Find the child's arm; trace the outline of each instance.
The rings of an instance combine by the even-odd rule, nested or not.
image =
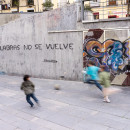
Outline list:
[[[35,86],[31,81],[31,85],[34,89],[35,87]]]
[[[84,69],[85,73],[86,74],[87,74],[88,68],[87,67]]]
[[[21,89],[22,91],[24,88],[24,84],[22,82]]]

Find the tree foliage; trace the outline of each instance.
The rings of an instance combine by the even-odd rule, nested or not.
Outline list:
[[[50,1],[52,0],[46,0],[44,4],[43,2],[43,6],[49,8],[53,7],[55,5]]]
[[[85,5],[84,8],[84,10],[92,11],[91,7],[89,5]]]
[[[13,6],[19,6],[19,0],[13,0],[12,3]]]

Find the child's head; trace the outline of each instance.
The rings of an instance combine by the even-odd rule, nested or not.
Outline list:
[[[89,61],[88,64],[88,66],[94,66],[95,64],[93,61]]]
[[[101,71],[105,71],[106,70],[106,66],[105,65],[101,65],[101,67],[100,65]]]
[[[29,80],[30,76],[28,75],[24,75],[23,80],[25,81]]]

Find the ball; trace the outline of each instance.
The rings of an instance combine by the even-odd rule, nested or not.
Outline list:
[[[60,90],[60,85],[59,84],[55,84],[54,87],[55,90]]]

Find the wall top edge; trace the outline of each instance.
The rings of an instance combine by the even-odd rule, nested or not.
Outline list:
[[[127,18],[116,18],[106,19],[102,19],[91,21],[85,21],[87,20],[82,21],[83,24],[90,23],[104,22],[118,21],[125,21],[130,20],[130,17],[125,17]]]
[[[48,33],[62,33],[75,32],[84,32],[90,30],[88,29],[85,29],[81,30],[66,30],[52,31],[48,31]],[[99,28],[106,31],[109,30],[129,30],[130,28],[130,27],[120,27],[116,28]],[[96,27],[95,29],[97,29]]]
[[[8,14],[12,15],[21,14],[19,15],[24,14],[28,14],[26,15],[31,14],[40,14],[44,12],[19,12],[17,13],[0,13],[0,15],[8,15]]]

